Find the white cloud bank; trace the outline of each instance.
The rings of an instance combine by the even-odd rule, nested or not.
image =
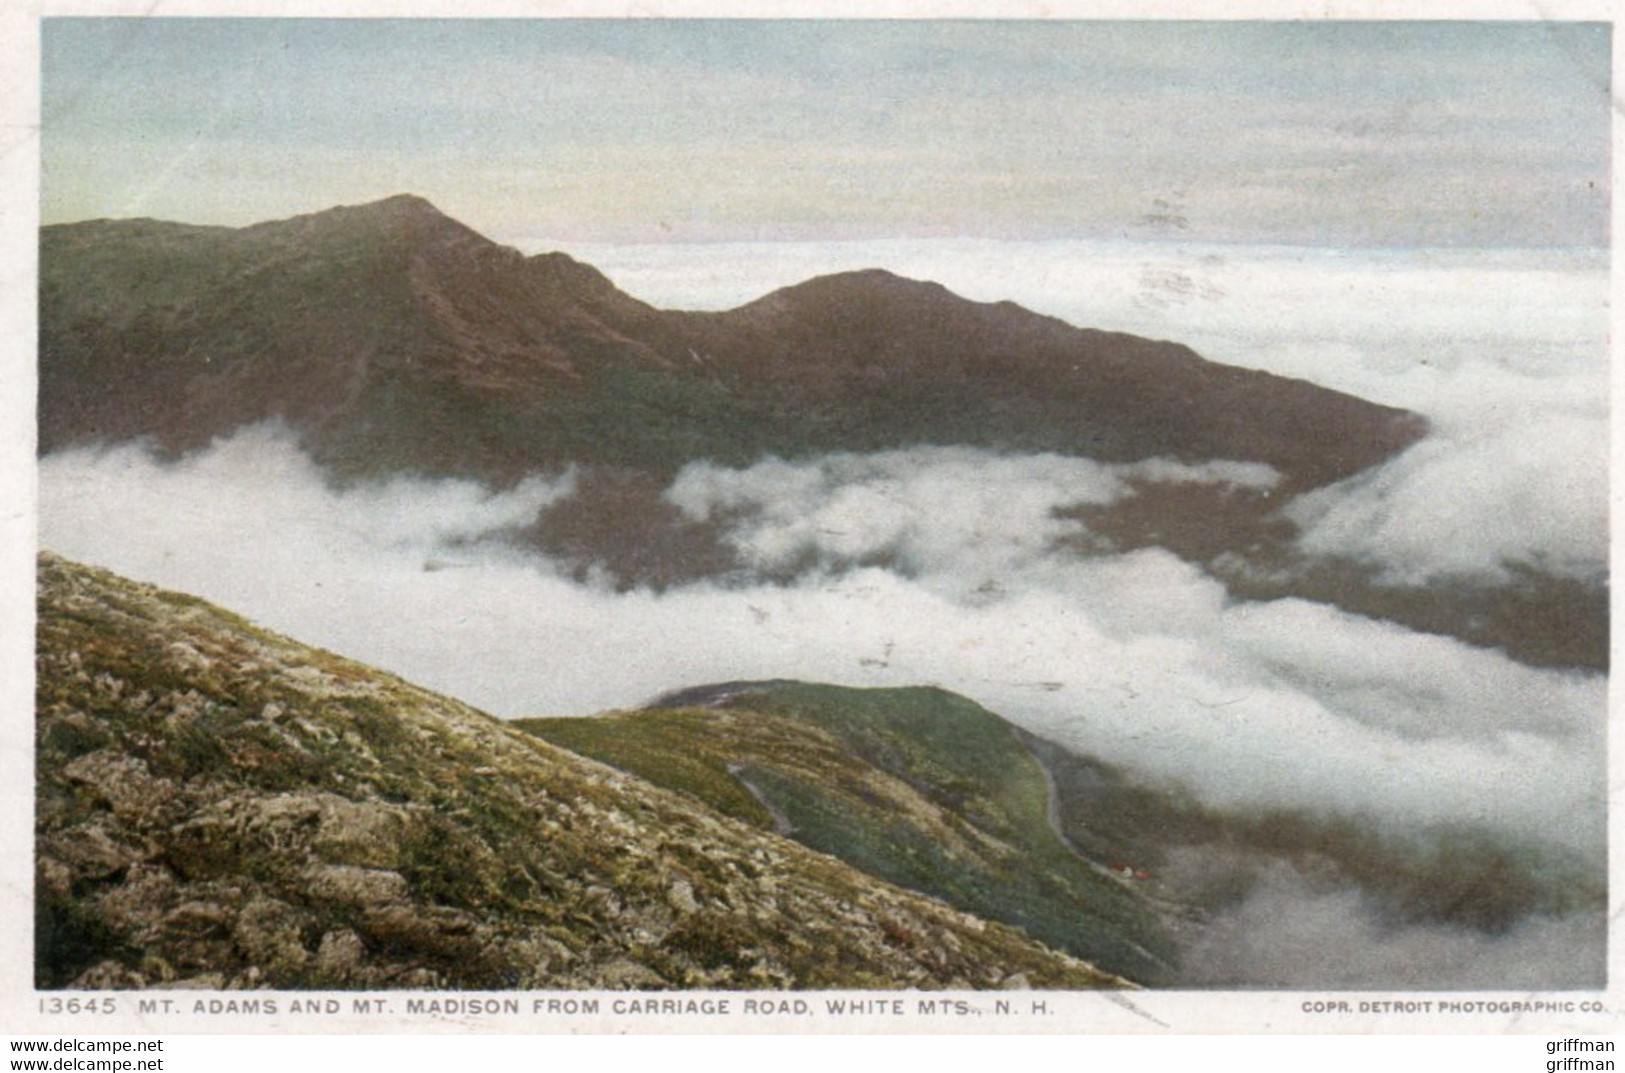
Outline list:
[[[1063,508],[1114,503],[1133,494],[1131,483],[1212,484],[1266,490],[1278,484],[1279,474],[1265,464],[1212,461],[1195,466],[1156,458],[1132,464],[1109,464],[1050,454],[1011,456],[958,447],[930,447],[865,454],[832,454],[810,464],[769,460],[739,471],[702,463],[684,467],[667,496],[690,520],[733,518],[732,543],[748,563],[767,570],[789,569],[808,556],[827,566],[851,565],[880,557],[907,573],[989,585],[1014,570],[1031,569],[1063,539],[1087,536],[1082,524],[1056,515]]]
[[[1600,916],[1534,917],[1506,933],[1496,935],[1438,925],[1397,926],[1383,921],[1357,890],[1314,883],[1288,865],[1278,863],[1266,869],[1255,889],[1237,905],[1217,915],[1184,952],[1186,979],[1190,985],[1215,987],[1260,986],[1321,990],[1378,988],[1389,992],[1432,987],[1446,979],[1455,990],[1547,990],[1574,979],[1577,970],[1594,982],[1603,979],[1607,946],[1607,924]]]
[[[1303,529],[1300,546],[1311,555],[1337,555],[1379,564],[1382,580],[1401,585],[1422,585],[1439,578],[1464,577],[1506,580],[1508,566],[1521,565],[1562,576],[1598,582],[1605,576],[1608,544],[1608,481],[1609,433],[1606,416],[1540,413],[1469,429],[1447,429],[1379,469],[1298,499],[1287,512]]]
[[[372,662],[505,715],[578,714],[637,703],[667,689],[714,680],[779,676],[862,685],[940,683],[1067,744],[1155,778],[1182,781],[1222,808],[1295,807],[1357,815],[1401,830],[1422,823],[1464,822],[1593,852],[1601,839],[1602,678],[1523,667],[1497,654],[1295,600],[1230,606],[1219,583],[1160,550],[1091,558],[1054,551],[1042,523],[1056,506],[1111,492],[1109,475],[1057,459],[1017,460],[960,451],[906,479],[907,455],[727,471],[691,469],[676,485],[690,510],[727,503],[738,513],[734,539],[771,557],[809,549],[829,567],[786,585],[695,585],[660,595],[585,587],[491,536],[526,522],[567,488],[535,480],[499,496],[465,483],[397,482],[339,492],[329,488],[287,438],[262,429],[244,433],[187,462],[165,467],[135,448],[54,455],[41,464],[43,544],[62,553],[216,600],[297,637]],[[907,571],[858,564],[879,548],[908,560]],[[885,476],[831,479],[844,469]]]

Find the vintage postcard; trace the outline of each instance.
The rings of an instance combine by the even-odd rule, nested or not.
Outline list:
[[[1576,1039],[1619,1030],[1623,1002],[1610,956],[1609,800],[1612,9],[1471,5],[1422,21],[1394,9],[1178,8],[924,4],[865,12],[772,8],[392,8],[85,5],[7,14],[6,383],[3,1017],[26,1032],[1530,1032]]]

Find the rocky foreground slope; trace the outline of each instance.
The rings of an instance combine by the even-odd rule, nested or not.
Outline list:
[[[45,554],[39,562],[36,980],[39,987],[384,988],[690,988],[1091,987],[1124,985],[1124,979],[1036,943],[1019,932],[897,887],[757,826],[557,748],[465,706],[364,666],[275,636],[200,600],[143,586]]]

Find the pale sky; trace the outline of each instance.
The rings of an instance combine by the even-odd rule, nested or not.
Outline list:
[[[1608,239],[1610,29],[1599,23],[1219,23],[745,20],[284,20],[52,18],[43,28],[42,214],[46,222],[129,215],[237,225],[412,191],[496,239],[622,242],[973,236],[1011,239],[1113,237],[1387,246],[1604,246]]]

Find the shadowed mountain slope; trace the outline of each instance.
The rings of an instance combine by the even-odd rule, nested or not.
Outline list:
[[[595,270],[556,253],[527,258],[480,236],[411,196],[238,229],[133,221],[96,221],[47,227],[41,232],[41,449],[146,436],[175,451],[194,448],[245,423],[280,416],[327,463],[347,472],[414,471],[505,480],[530,470],[577,461],[670,471],[695,458],[743,464],[764,456],[941,444],[1062,452],[1107,460],[1231,458],[1269,463],[1284,473],[1284,489],[1319,485],[1366,468],[1420,438],[1420,418],[1298,381],[1207,362],[1180,345],[1076,328],[1007,303],[981,304],[877,269],[815,279],[722,314],[662,312],[624,295]]]

